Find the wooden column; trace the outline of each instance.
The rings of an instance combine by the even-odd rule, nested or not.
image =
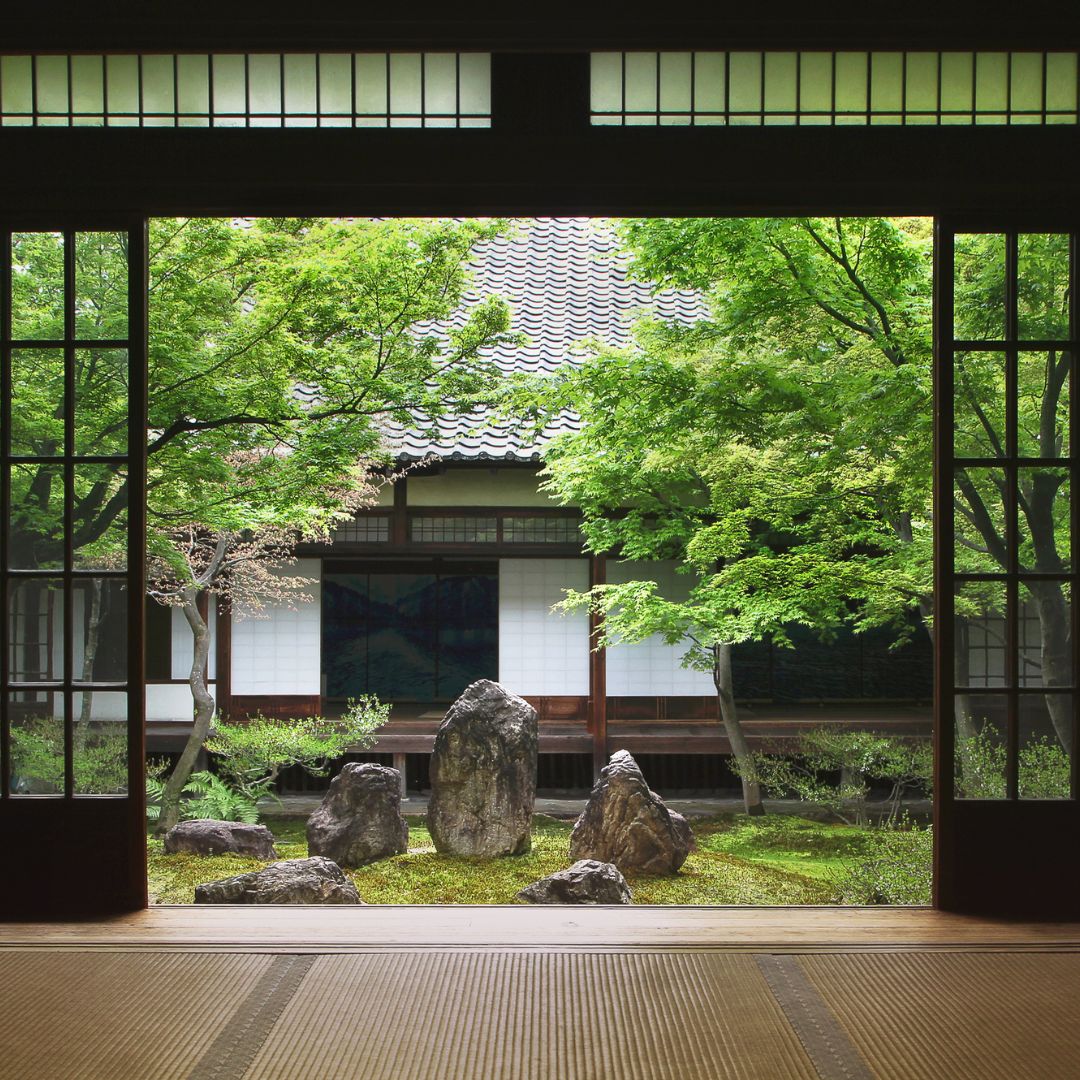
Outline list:
[[[391,528],[391,540],[393,545],[398,546],[406,544],[408,540],[407,489],[407,479],[403,477],[394,482],[393,491],[394,501]]]
[[[231,602],[228,597],[218,596],[216,606],[216,703],[219,714],[227,718],[232,711],[232,625]]]
[[[400,796],[402,801],[408,801],[407,776],[407,755],[404,753],[393,753],[393,767],[400,773]]]
[[[593,774],[595,779],[606,764],[608,756],[607,727],[606,653],[604,649],[593,649],[599,634],[602,616],[590,610],[589,621],[589,726],[593,739]],[[590,556],[590,588],[606,583],[606,555]]]

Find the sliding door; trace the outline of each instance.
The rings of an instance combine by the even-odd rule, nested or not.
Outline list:
[[[142,220],[95,223],[91,228],[64,222],[0,223],[0,612],[0,830],[8,872],[0,901],[0,914],[38,916],[137,909],[146,903],[143,735],[143,661],[146,416],[146,228]]]
[[[1053,221],[1028,228],[942,221],[936,236],[936,432],[937,856],[937,903],[948,910],[1080,915],[1076,852],[1080,843],[1077,761],[1077,529],[1076,225]]]

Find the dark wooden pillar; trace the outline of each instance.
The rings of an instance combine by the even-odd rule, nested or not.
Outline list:
[[[407,481],[406,477],[402,477],[393,484],[393,513],[391,527],[391,540],[393,545],[398,546],[406,544],[408,540]]]
[[[231,712],[232,682],[232,625],[231,602],[228,597],[218,596],[216,606],[216,703],[219,714],[227,718]]]
[[[594,649],[599,634],[602,616],[590,610],[589,621],[589,726],[593,739],[593,772],[595,780],[608,759],[607,730],[606,653],[604,649]],[[590,556],[590,588],[606,583],[606,555]]]

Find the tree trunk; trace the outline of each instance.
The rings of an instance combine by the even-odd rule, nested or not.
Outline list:
[[[1060,581],[1029,579],[1026,583],[1038,616],[1041,638],[1041,684],[1045,688],[1068,686],[1072,683],[1070,612],[1062,585]],[[1062,573],[1066,565],[1060,557],[1054,509],[1062,483],[1061,475],[1049,470],[1034,472],[1029,482],[1019,486],[1023,501],[1021,512],[1029,527],[1034,559],[1033,569],[1041,573]],[[1047,709],[1061,748],[1070,756],[1072,748],[1072,722],[1069,696],[1046,695]],[[1044,420],[1040,444],[1045,455],[1054,452],[1056,401],[1043,401]],[[1061,538],[1066,548],[1069,540]]]
[[[858,784],[861,789],[865,789],[865,780],[861,771],[854,766],[844,765],[841,769],[840,788],[841,792]],[[864,826],[867,820],[865,798],[857,798],[853,800],[843,800],[844,803],[850,803],[854,819],[853,823],[858,826]]]
[[[973,771],[975,767],[973,758],[974,740],[978,732],[972,719],[970,694],[955,694],[953,701],[954,731],[954,743],[961,770],[959,778],[962,782],[964,770]],[[958,624],[955,630],[954,647],[954,680],[956,686],[967,686],[970,680],[970,651],[966,625]],[[920,618],[933,646],[934,634],[931,624],[932,606],[928,600],[922,598],[919,603]]]
[[[1071,652],[1069,611],[1061,583],[1054,581],[1038,581],[1029,579],[1026,583],[1035,606],[1041,632],[1041,665],[1042,685],[1049,688],[1071,685]],[[1055,733],[1064,752],[1071,756],[1073,739],[1072,734],[1071,695],[1047,694],[1044,699]]]
[[[726,643],[713,647],[713,679],[717,694],[721,716],[732,751],[739,767],[746,813],[751,816],[765,815],[765,811],[760,792],[760,787],[755,778],[753,762],[737,713],[734,699],[731,660],[731,645]]]
[[[179,759],[167,781],[161,802],[161,812],[155,830],[162,835],[178,823],[180,815],[180,796],[189,780],[197,758],[209,733],[215,710],[215,702],[207,687],[206,677],[209,654],[210,636],[207,622],[199,611],[199,590],[191,588],[184,591],[182,610],[192,632],[194,640],[193,660],[188,680],[194,703],[194,718],[193,727]]]
[[[103,581],[99,577],[90,581],[90,608],[87,618],[86,633],[82,671],[82,680],[86,683],[92,683],[100,636],[100,628],[103,616],[102,605]],[[75,750],[80,751],[85,749],[88,733],[88,726],[92,718],[93,692],[83,690],[80,712],[79,723],[75,737]]]

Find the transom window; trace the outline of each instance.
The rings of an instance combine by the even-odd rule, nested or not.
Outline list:
[[[332,543],[384,543],[390,540],[390,518],[386,515],[359,515],[351,521],[344,523],[332,532]]]
[[[1077,53],[1068,52],[898,52],[826,51],[783,52],[743,51],[735,52],[595,52],[591,59],[591,118],[594,125],[934,125],[1077,124]]]
[[[445,127],[490,127],[490,56],[484,53],[246,53],[242,54],[14,55],[0,57],[0,126],[223,127]]]

